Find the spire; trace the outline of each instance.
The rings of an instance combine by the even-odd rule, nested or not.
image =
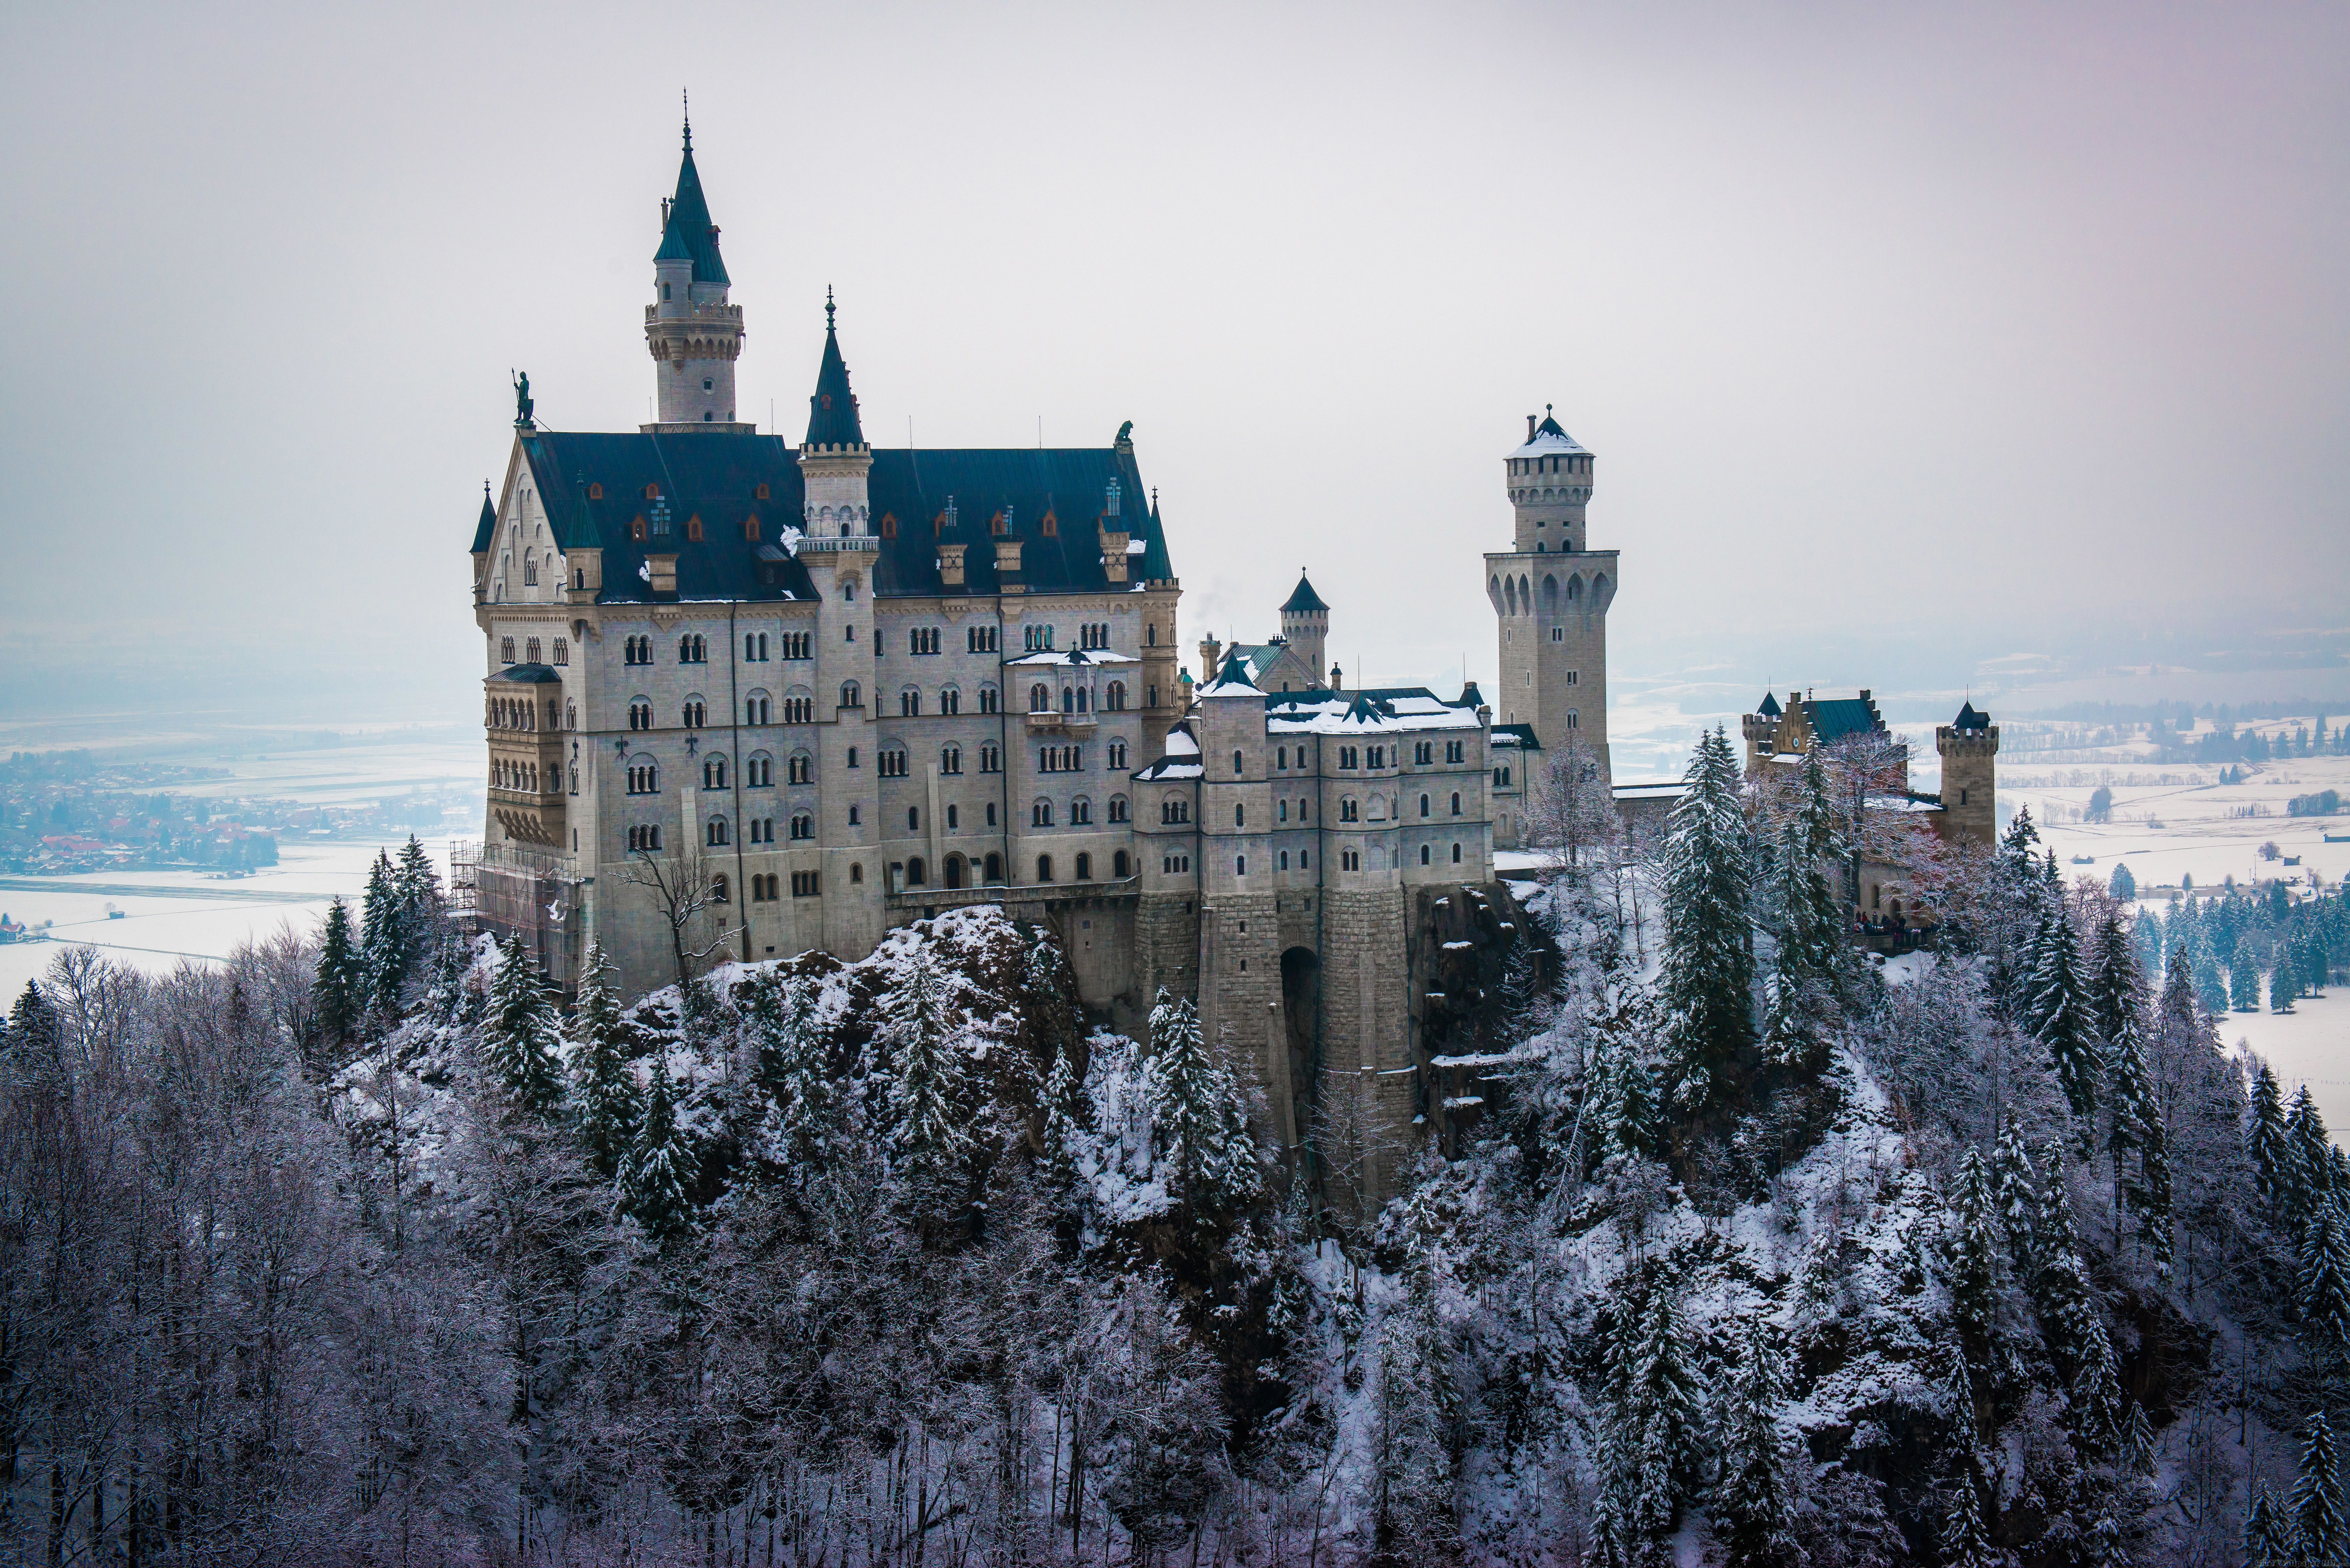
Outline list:
[[[827,337],[816,390],[811,399],[811,415],[804,446],[819,450],[829,447],[862,447],[866,444],[844,359],[838,348],[835,320],[836,306],[828,286],[827,304]]]
[[[690,117],[685,123],[681,167],[675,194],[668,205],[661,244],[653,259],[659,261],[690,260],[693,266],[691,282],[724,286],[731,284],[719,251],[719,230],[712,221],[691,151]]]
[[[1281,608],[1283,615],[1326,612],[1329,607],[1316,594],[1302,567],[1299,584]]]

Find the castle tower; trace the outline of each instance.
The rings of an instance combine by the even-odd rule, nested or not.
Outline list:
[[[802,531],[812,537],[846,538],[868,535],[869,529],[868,482],[872,461],[837,337],[834,302],[828,288],[826,306],[827,336],[816,389],[811,398],[811,415],[799,457],[806,506]]]
[[[1287,644],[1307,668],[1316,684],[1327,681],[1328,672],[1326,662],[1329,607],[1320,599],[1302,569],[1299,583],[1280,609],[1282,634]]]
[[[1605,777],[1612,777],[1607,730],[1606,617],[1619,580],[1617,551],[1588,549],[1584,512],[1591,492],[1594,456],[1549,417],[1529,416],[1527,441],[1505,459],[1506,486],[1514,512],[1513,548],[1485,556],[1490,597],[1499,618],[1499,680],[1492,700],[1496,723],[1530,725],[1540,746],[1555,753],[1577,742],[1592,755]]]
[[[1985,714],[1972,708],[1970,701],[1963,704],[1952,724],[1936,728],[1936,746],[1942,759],[1941,794],[1945,836],[1989,849],[1995,843],[1999,826],[1996,805],[1995,758],[2001,732]]]
[[[656,364],[656,423],[643,428],[649,432],[720,428],[736,433],[753,433],[754,424],[735,422],[735,365],[743,337],[741,309],[727,303],[730,281],[720,254],[718,227],[712,222],[692,155],[689,120],[675,195],[663,204],[662,240],[656,253],[654,301],[646,307],[646,334],[650,352]]]
[[[1233,654],[1198,692],[1194,716],[1201,766],[1198,799],[1200,919],[1199,1009],[1204,1035],[1253,1075],[1266,1092],[1276,1137],[1291,1142],[1295,1137],[1285,1051],[1276,1059],[1265,1024],[1281,999],[1279,880],[1272,843],[1275,818],[1266,723],[1267,694],[1252,684],[1240,658]]]

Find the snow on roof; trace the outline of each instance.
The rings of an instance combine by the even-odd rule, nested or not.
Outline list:
[[[1107,650],[1069,649],[1038,652],[1006,660],[1009,666],[1104,666],[1138,664],[1139,659]]]
[[[1663,781],[1617,784],[1613,786],[1613,796],[1618,800],[1646,800],[1677,798],[1689,787],[1680,781]]]
[[[1547,413],[1531,438],[1510,454],[1513,459],[1561,454],[1588,455],[1588,450],[1565,432]]]
[[[1482,727],[1474,708],[1451,704],[1423,688],[1367,690],[1350,693],[1323,691],[1282,693],[1267,701],[1267,732],[1281,734],[1347,734],[1410,731],[1473,730]]]
[[[1227,658],[1216,677],[1197,693],[1201,697],[1232,697],[1264,696],[1263,692],[1249,679],[1244,660],[1236,653]]]
[[[1201,750],[1195,738],[1188,729],[1179,726],[1170,729],[1165,741],[1165,755],[1170,758],[1198,757]]]

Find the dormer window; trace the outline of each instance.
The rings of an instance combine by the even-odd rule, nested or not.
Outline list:
[[[603,491],[600,483],[590,483],[588,487],[588,498],[596,501],[603,500]]]
[[[693,514],[689,517],[686,529],[687,537],[690,541],[702,542],[704,536],[702,522],[698,514]]]
[[[880,527],[881,537],[888,539],[895,539],[898,535],[898,524],[894,514],[885,513]]]
[[[657,499],[660,495],[660,492],[657,483],[649,483],[645,488],[643,493],[644,498],[648,500]]]
[[[1048,512],[1042,520],[1042,535],[1046,537],[1057,537],[1057,520],[1055,514]]]
[[[771,499],[770,487],[767,483],[762,483],[756,485],[754,492],[754,498],[761,501],[765,501]]]

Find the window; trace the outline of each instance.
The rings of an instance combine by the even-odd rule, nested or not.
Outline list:
[[[657,853],[661,847],[660,825],[631,826],[627,830],[627,842],[629,850],[633,853]]]
[[[1048,827],[1054,826],[1054,807],[1049,800],[1038,799],[1032,804],[1032,827]]]
[[[767,656],[765,634],[745,632],[744,637],[744,659],[746,662],[764,661]]]
[[[813,723],[814,720],[814,704],[812,696],[796,695],[785,698],[783,707],[784,722],[787,724]]]
[[[1000,630],[997,627],[974,625],[967,628],[967,651],[973,653],[988,653],[999,651]]]
[[[893,514],[885,513],[880,524],[880,536],[886,539],[895,539],[898,535],[898,523]],[[909,880],[919,880],[917,877]]]
[[[995,803],[990,802],[985,804],[985,825],[991,828],[997,826],[997,807]]]
[[[902,746],[885,746],[877,753],[877,763],[880,777],[907,777],[909,773],[908,753]]]
[[[924,885],[926,878],[926,867],[922,859],[917,856],[906,861],[905,884],[912,888]]]
[[[1461,763],[1465,762],[1465,742],[1459,741],[1453,741],[1447,743],[1446,759],[1447,763]]]
[[[1105,708],[1110,711],[1124,711],[1127,706],[1127,689],[1123,681],[1112,680],[1107,685],[1105,695]]]
[[[500,657],[502,663],[510,665],[515,662],[515,640],[511,636],[502,639],[500,648]]]
[[[946,827],[951,832],[959,829],[959,808],[957,805],[951,804],[946,806]]]
[[[793,898],[820,897],[820,873],[816,871],[795,871],[791,874],[791,890]],[[851,881],[861,880],[859,877],[853,874]]]
[[[907,813],[907,826],[910,833],[920,831],[920,825],[919,807],[909,807]]]
[[[1188,855],[1175,855],[1162,857],[1162,872],[1169,874],[1187,873],[1190,869]]]
[[[1154,647],[1158,645],[1157,629],[1155,623],[1147,628],[1146,640],[1148,645]]]
[[[1277,864],[1277,868],[1284,871],[1290,868],[1290,852],[1283,849],[1279,854]]]
[[[1358,871],[1361,867],[1361,857],[1358,851],[1349,849],[1341,851],[1342,870],[1350,871]]]
[[[1242,828],[1245,826],[1245,812],[1244,804],[1236,803],[1233,809],[1234,813],[1234,825],[1236,828]]]
[[[1242,774],[1244,770],[1244,761],[1243,753],[1236,748],[1232,754],[1232,772],[1236,776]]]
[[[536,586],[538,581],[538,565],[536,556],[526,554],[525,559],[525,586]]]
[[[724,757],[712,757],[704,761],[703,769],[702,787],[706,790],[722,790],[727,787],[727,765]]]
[[[858,637],[854,626],[847,626],[844,628],[846,643],[853,646],[858,642]]]
[[[633,540],[643,541],[647,536],[647,524],[645,517],[640,513],[633,518],[630,524],[630,534]]]
[[[1112,865],[1112,879],[1124,880],[1130,876],[1130,861],[1128,854],[1126,850],[1121,849],[1114,852]]]
[[[942,774],[954,775],[962,773],[961,750],[959,746],[951,744],[941,748],[940,771]]]
[[[908,687],[901,691],[899,698],[900,717],[916,717],[921,714],[921,695],[919,688]]]
[[[632,794],[650,794],[659,793],[658,766],[649,760],[640,759],[630,763],[627,770],[627,793]]]
[[[1125,771],[1128,765],[1128,744],[1123,739],[1111,741],[1108,747],[1108,765],[1112,770]]]
[[[1338,765],[1341,770],[1349,771],[1356,770],[1359,764],[1359,749],[1353,746],[1340,746],[1338,750]]]
[[[649,701],[640,698],[631,701],[628,711],[629,730],[648,731],[652,727],[651,710]]]
[[[1235,876],[1243,877],[1246,874],[1246,856],[1235,856]]]
[[[910,655],[938,655],[941,650],[941,633],[939,628],[910,628],[909,634]]]
[[[993,774],[1002,772],[1001,750],[993,743],[983,743],[980,749],[980,761],[979,771],[983,774]]]
[[[983,714],[993,714],[1000,711],[1000,693],[993,683],[983,683],[979,691],[979,711]]]
[[[1129,819],[1129,810],[1128,799],[1122,795],[1113,795],[1108,802],[1107,809],[1107,819],[1109,823],[1118,824],[1127,823]]]
[[[993,883],[1000,883],[1003,880],[1003,860],[1001,855],[996,853],[990,853],[985,857],[983,876],[984,880]]]
[[[746,784],[751,787],[773,787],[773,759],[765,754],[755,754],[748,760],[746,766]]]
[[[849,769],[856,769],[858,765],[858,751],[857,747],[851,746],[846,749],[845,766]]]
[[[753,725],[764,726],[772,722],[772,701],[763,693],[756,694],[746,700],[746,722]]]
[[[1286,798],[1277,802],[1277,822],[1286,823],[1289,819],[1289,805]]]
[[[775,896],[769,886],[771,878],[764,875],[754,874],[749,879],[749,894],[752,902],[764,902],[771,900]]]
[[[1169,795],[1162,800],[1162,825],[1176,825],[1191,821],[1189,798],[1178,795]]]
[[[960,691],[951,685],[941,689],[939,697],[939,712],[951,717],[960,713]]]
[[[854,680],[844,683],[840,689],[840,698],[839,706],[843,708],[854,708],[862,706],[860,686]]]
[[[1159,706],[1159,689],[1154,683],[1148,688],[1148,703],[1149,707],[1155,709]]]
[[[787,631],[780,634],[781,657],[787,659],[806,659],[812,658],[812,634],[806,631]]]
[[[1297,862],[1300,869],[1309,868],[1309,856],[1307,851],[1300,850],[1297,855]]]
[[[679,658],[680,663],[702,663],[707,661],[706,639],[700,634],[689,634],[681,638]]]
[[[1506,765],[1500,765],[1493,770],[1495,788],[1508,788],[1511,784],[1512,769]]]
[[[569,647],[567,639],[557,637],[553,641],[553,663],[557,666],[567,666]]]
[[[687,701],[682,707],[681,712],[683,726],[689,729],[697,729],[703,726],[706,715],[706,707],[702,699],[694,698]]]
[[[1415,744],[1414,753],[1414,765],[1424,766],[1431,764],[1433,760],[1433,742],[1421,742]]]
[[[1430,849],[1429,846],[1421,845],[1419,851],[1419,863],[1423,866],[1430,865]]]
[[[1579,715],[1576,711],[1569,710],[1565,717],[1565,724],[1568,729],[1579,729]]]
[[[1075,880],[1085,881],[1092,879],[1091,857],[1089,853],[1080,852],[1075,858]]]
[[[1276,770],[1285,771],[1288,766],[1288,750],[1284,745],[1276,749]],[[1300,753],[1301,766],[1303,763],[1303,747]]]
[[[1052,857],[1048,855],[1042,855],[1037,857],[1035,880],[1040,883],[1048,883],[1054,880]]]
[[[541,639],[532,638],[525,640],[525,662],[535,663],[541,662]]]
[[[1349,796],[1341,798],[1341,822],[1355,822],[1359,820],[1358,804],[1354,797]]]
[[[812,814],[802,812],[794,815],[789,820],[788,834],[792,841],[811,841],[814,836],[814,819]]]
[[[1024,645],[1027,651],[1051,651],[1055,649],[1055,629],[1052,625],[1031,625],[1024,626]]]
[[[793,754],[788,763],[788,782],[795,785],[805,785],[812,780],[812,756],[805,752]]]
[[[624,663],[629,665],[646,664],[650,662],[650,638],[630,636],[624,639]]]
[[[1057,537],[1057,518],[1053,513],[1047,512],[1042,520],[1042,533],[1045,537]]]
[[[1070,820],[1073,826],[1089,826],[1092,821],[1091,805],[1089,799],[1078,796],[1071,805]]]
[[[1081,749],[1075,745],[1039,748],[1039,772],[1066,772],[1082,771]]]
[[[861,826],[861,806],[853,804],[848,807],[847,815],[847,825],[853,827]]]
[[[691,542],[702,542],[704,536],[702,521],[698,514],[690,515],[686,529],[686,536]]]
[[[1419,796],[1419,815],[1423,819],[1431,815],[1431,808],[1430,796],[1424,793]]]
[[[1462,815],[1462,799],[1460,793],[1456,792],[1451,795],[1451,815],[1457,816]]]
[[[727,820],[722,816],[714,816],[706,823],[706,845],[710,846],[723,846],[730,842]]]
[[[1382,746],[1368,747],[1367,765],[1370,770],[1379,770],[1386,766],[1386,748]]]
[[[1029,712],[1049,711],[1051,707],[1051,693],[1043,682],[1032,685],[1029,696]]]
[[[852,884],[861,884],[863,880],[861,863],[852,863],[850,867],[850,880]]]

